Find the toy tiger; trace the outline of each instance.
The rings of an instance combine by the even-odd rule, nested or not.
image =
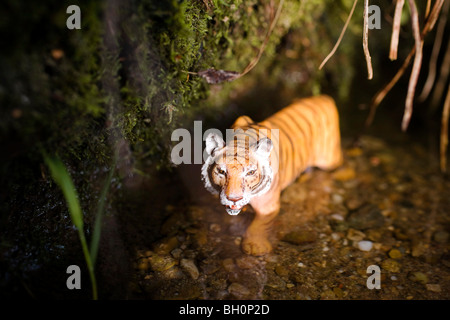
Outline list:
[[[207,136],[205,150],[208,156],[202,168],[202,176],[206,188],[214,194],[219,194],[220,200],[229,214],[236,215],[249,202],[255,212],[255,217],[245,233],[241,245],[244,252],[254,255],[262,255],[271,251],[272,247],[268,237],[268,231],[280,208],[280,193],[300,175],[307,167],[316,167],[330,171],[341,165],[343,159],[340,140],[339,118],[336,106],[332,98],[322,95],[298,100],[260,123],[255,123],[247,116],[240,116],[231,127],[236,130],[232,140],[226,142],[218,135],[212,132]],[[278,137],[273,136],[273,132],[278,132]]]

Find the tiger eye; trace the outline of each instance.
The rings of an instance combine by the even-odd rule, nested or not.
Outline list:
[[[247,176],[251,176],[255,174],[257,172],[255,170],[251,170],[247,172]]]
[[[219,168],[218,167],[217,171],[220,175],[224,175],[227,173],[225,171]]]

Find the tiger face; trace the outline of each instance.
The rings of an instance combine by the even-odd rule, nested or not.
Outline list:
[[[273,171],[270,165],[270,154],[273,147],[271,140],[268,138],[264,138],[249,144],[249,139],[233,140],[227,144],[218,135],[211,133],[206,140],[206,152],[208,156],[202,168],[202,176],[206,187],[212,194],[219,194],[220,198],[221,204],[225,206],[228,214],[233,215],[237,215],[245,205],[249,203],[252,198],[263,194],[269,190],[273,179]]]

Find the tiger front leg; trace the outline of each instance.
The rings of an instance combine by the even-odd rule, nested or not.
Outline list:
[[[243,238],[242,244],[242,248],[245,253],[257,256],[260,256],[268,253],[272,251],[272,246],[269,240],[269,234],[274,220],[278,214],[280,208],[279,197],[268,206],[264,206],[264,202],[258,202],[252,201],[251,204],[255,211],[255,215],[254,219],[248,228]]]

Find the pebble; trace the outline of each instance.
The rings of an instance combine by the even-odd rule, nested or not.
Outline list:
[[[354,169],[349,167],[345,168],[340,169],[333,174],[334,179],[338,180],[339,181],[347,181],[355,178],[356,174]]]
[[[167,255],[165,256],[155,254],[148,258],[151,268],[154,271],[159,271],[159,272],[167,270],[176,265],[177,261],[170,256]]]
[[[182,251],[180,248],[177,248],[171,251],[171,255],[176,259],[179,259],[181,257]]]
[[[356,211],[350,214],[347,219],[349,226],[355,229],[362,230],[376,228],[381,227],[384,223],[384,217],[378,207],[374,205],[365,205],[360,208]]]
[[[294,231],[287,234],[282,238],[282,240],[289,243],[298,245],[306,243],[308,243],[316,241],[317,236],[315,232],[310,230],[304,230],[302,231]]]
[[[381,268],[390,272],[396,273],[400,272],[400,264],[395,260],[391,259],[387,259],[383,261],[381,267],[383,267]]]
[[[448,233],[444,231],[437,231],[433,236],[434,241],[435,241],[439,243],[444,244],[448,242],[449,237],[449,233]]]
[[[199,271],[193,260],[189,259],[181,259],[180,264],[183,269],[190,275],[192,279],[197,280],[199,276]]]
[[[155,252],[161,255],[167,255],[179,245],[178,239],[174,236],[173,237],[169,237],[164,239],[155,246]]]
[[[388,254],[390,258],[394,259],[398,259],[402,257],[402,256],[401,252],[397,249],[391,249]]]
[[[235,268],[235,264],[232,258],[227,258],[222,261],[222,262],[224,269],[228,272],[233,272]]]
[[[210,229],[211,231],[216,233],[221,231],[221,226],[219,224],[213,223],[210,225]]]
[[[239,283],[236,282],[231,284],[230,285],[228,288],[228,292],[232,295],[239,299],[247,296],[250,294],[250,290],[243,285]]]
[[[236,259],[236,264],[239,268],[244,269],[250,269],[254,267],[259,261],[256,257],[248,255],[245,255],[241,257]]]
[[[332,201],[334,204],[338,204],[342,203],[344,199],[342,195],[336,193],[331,196]]]
[[[428,291],[437,292],[437,293],[441,292],[441,288],[439,284],[426,284],[426,288]]]
[[[408,275],[408,279],[412,281],[417,282],[424,284],[425,284],[428,282],[428,278],[427,275],[421,272],[413,272]]]
[[[282,276],[287,276],[289,274],[289,270],[283,266],[281,265],[279,265],[275,267],[275,271],[277,275]]]
[[[354,241],[359,241],[363,240],[366,236],[363,232],[350,228],[347,233],[347,239]]]
[[[361,251],[365,251],[367,252],[371,250],[373,246],[373,243],[370,241],[359,241],[358,243],[358,247]]]

